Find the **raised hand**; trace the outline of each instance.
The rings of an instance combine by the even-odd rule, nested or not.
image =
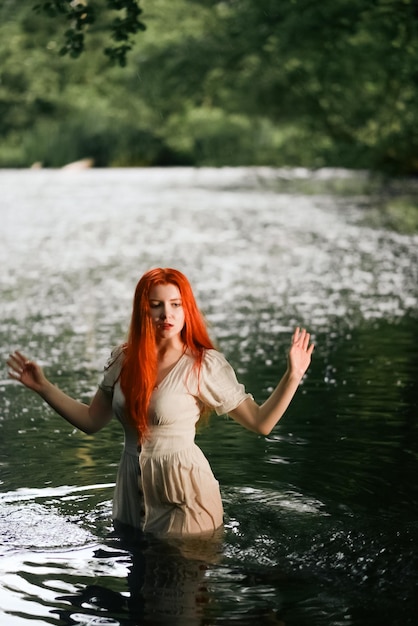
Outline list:
[[[30,389],[39,393],[48,381],[45,376],[41,367],[35,362],[30,360],[18,351],[13,352],[7,361],[9,369],[8,375],[11,378],[18,381]]]
[[[288,356],[289,368],[291,372],[299,375],[302,377],[310,365],[312,352],[314,348],[314,344],[310,342],[310,334],[304,329],[297,327],[292,337],[291,347],[290,347]]]

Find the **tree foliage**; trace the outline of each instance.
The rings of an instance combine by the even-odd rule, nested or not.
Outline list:
[[[282,0],[142,0],[145,30],[138,2],[123,0],[44,1],[36,0],[4,0],[0,10],[0,165],[26,165],[35,160],[51,166],[90,155],[99,165],[129,165],[163,163],[185,163],[219,165],[273,165],[338,166],[382,169],[393,173],[418,173],[418,3],[412,0]],[[42,10],[32,11],[36,1]]]
[[[415,104],[418,94],[418,6],[415,0],[322,0],[321,4],[308,0],[240,0],[211,3],[215,10],[207,21],[204,36],[181,38],[173,46],[162,48],[149,61],[153,74],[159,67],[158,96],[162,101],[165,90],[172,90],[177,73],[182,75],[181,93],[193,93],[195,98],[232,112],[243,112],[254,117],[265,117],[280,126],[296,126],[299,130],[299,152],[307,140],[316,142],[318,156],[327,161],[335,159],[335,147],[344,156],[344,164],[354,167],[372,166],[407,171],[417,171],[418,110]],[[207,6],[208,2],[195,0],[196,5]]]
[[[60,51],[61,56],[68,54],[74,58],[78,58],[85,48],[85,39],[86,29],[105,20],[100,20],[106,12],[106,8],[118,12],[123,12],[123,18],[119,15],[113,17],[106,27],[110,31],[113,44],[104,48],[104,52],[113,61],[122,66],[126,65],[126,57],[128,52],[132,47],[131,36],[141,30],[145,30],[145,24],[139,19],[142,12],[138,0],[106,0],[105,4],[97,0],[49,0],[33,6],[36,11],[43,12],[53,18],[64,18],[68,25],[64,34],[65,42]]]

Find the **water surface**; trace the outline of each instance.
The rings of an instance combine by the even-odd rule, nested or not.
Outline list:
[[[110,516],[112,493],[121,446],[121,432],[115,422],[92,438],[75,431],[26,390],[8,380],[5,367],[0,382],[0,617],[4,626],[182,624],[390,625],[415,624],[417,617],[418,462],[417,411],[417,237],[366,225],[370,198],[358,195],[315,194],[303,195],[291,178],[314,177],[309,172],[243,168],[205,169],[181,169],[0,172],[1,358],[17,347],[42,363],[53,382],[86,402],[95,390],[111,347],[123,340],[129,319],[133,290],[140,275],[152,266],[175,266],[189,276],[215,339],[255,398],[262,402],[282,374],[292,330],[297,323],[309,327],[317,341],[313,364],[286,416],[268,437],[258,437],[225,418],[214,418],[197,436],[223,488],[226,532],[216,543],[168,544],[113,534]]]

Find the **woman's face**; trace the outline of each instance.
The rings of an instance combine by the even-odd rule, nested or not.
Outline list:
[[[166,284],[160,284],[153,287],[150,292],[149,297],[150,315],[156,329],[157,339],[170,339],[180,334],[184,326],[185,320],[185,316],[180,292],[177,286],[170,283]]]

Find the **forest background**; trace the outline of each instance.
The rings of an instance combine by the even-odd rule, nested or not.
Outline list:
[[[69,32],[66,16],[33,10],[36,3],[51,7],[55,3],[32,0],[0,0],[0,168],[29,167],[36,163],[46,167],[59,167],[76,160],[90,157],[98,167],[171,165],[220,166],[258,165],[319,167],[330,166],[383,171],[392,175],[415,176],[418,172],[418,0],[142,0],[138,2],[111,2],[103,0],[75,2],[70,5],[96,8],[97,21],[85,26],[85,50],[81,53],[60,54]],[[141,6],[144,29],[127,37],[133,44],[126,56],[126,65],[116,63],[104,52],[109,45],[109,24],[120,16],[124,4]]]

